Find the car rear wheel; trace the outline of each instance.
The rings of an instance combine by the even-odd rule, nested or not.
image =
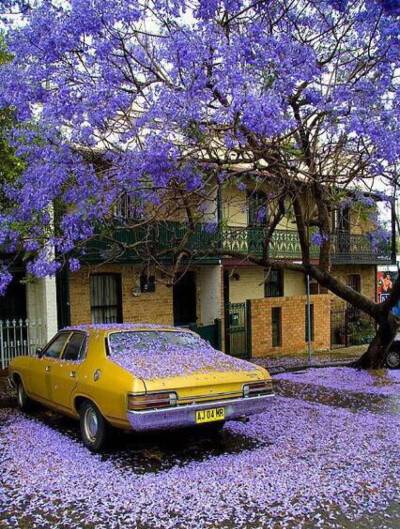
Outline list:
[[[104,449],[107,443],[109,431],[109,426],[96,406],[91,401],[85,401],[80,408],[80,427],[82,440],[85,446],[94,452],[98,452]]]
[[[386,363],[389,368],[394,369],[399,368],[400,366],[400,350],[396,349],[398,350],[391,350],[388,354],[386,359]]]
[[[28,411],[32,408],[33,402],[28,396],[23,385],[21,379],[18,383],[17,388],[17,397],[18,407],[23,411]]]

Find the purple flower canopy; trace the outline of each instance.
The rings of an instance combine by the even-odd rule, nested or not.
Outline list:
[[[128,191],[141,208],[145,202],[159,204],[160,195],[152,189],[165,189],[173,182],[185,191],[202,190],[209,167],[223,168],[233,160],[254,160],[254,167],[273,167],[275,141],[280,141],[287,171],[303,175],[305,170],[304,156],[298,151],[296,105],[304,123],[315,122],[315,147],[320,147],[321,175],[341,174],[347,186],[346,160],[356,153],[364,164],[360,179],[374,187],[383,173],[387,176],[400,160],[399,47],[400,22],[392,0],[307,0],[288,3],[282,0],[249,3],[245,0],[153,0],[149,3],[130,0],[68,0],[61,2],[10,2],[0,2],[0,13],[19,8],[24,14],[5,37],[13,60],[2,67],[0,78],[0,108],[14,108],[17,122],[8,139],[26,163],[23,173],[1,188],[11,204],[0,216],[0,243],[5,251],[26,250],[29,272],[37,276],[54,275],[59,267],[53,255],[64,256],[92,237],[122,194]],[[51,208],[55,201],[75,206],[60,212],[58,231],[54,234]],[[102,151],[107,169],[99,172],[84,154]],[[0,268],[0,292],[11,278]],[[68,261],[72,271],[80,268],[75,256]],[[339,151],[333,166],[328,153]],[[229,173],[225,169],[218,175],[222,183]],[[346,159],[343,171],[334,164]]]
[[[257,368],[248,362],[228,356],[223,353],[212,348],[208,342],[189,332],[150,330],[146,331],[123,331],[109,334],[110,360],[137,377],[150,380],[154,380],[158,378],[205,374],[214,372],[245,371],[253,371]]]

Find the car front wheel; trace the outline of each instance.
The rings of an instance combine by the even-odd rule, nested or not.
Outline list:
[[[32,401],[28,396],[23,385],[22,381],[19,381],[17,387],[17,395],[18,407],[23,411],[29,411],[32,407],[33,402]]]
[[[389,368],[394,369],[399,368],[400,366],[400,350],[391,350],[388,354],[386,359],[386,363]]]
[[[98,452],[105,448],[109,431],[109,427],[105,420],[96,406],[91,402],[87,401],[82,404],[80,411],[80,428],[82,440],[85,446],[93,452]]]

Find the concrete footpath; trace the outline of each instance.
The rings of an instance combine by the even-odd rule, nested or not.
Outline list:
[[[329,351],[317,352],[312,352],[310,362],[307,353],[290,354],[286,355],[269,355],[263,358],[254,358],[250,360],[252,362],[267,368],[271,374],[282,373],[280,372],[302,370],[308,368],[314,368],[340,366],[344,366],[357,359],[366,351],[368,345],[358,345],[349,347],[334,349]]]

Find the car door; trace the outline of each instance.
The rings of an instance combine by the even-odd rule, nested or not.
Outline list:
[[[32,358],[31,367],[28,388],[29,386],[29,391],[33,398],[37,398],[40,400],[48,400],[47,397],[48,392],[47,388],[52,367],[59,358],[71,333],[69,332],[59,332],[43,349],[40,358]]]
[[[71,394],[77,384],[78,376],[80,365],[84,358],[86,350],[86,345],[87,337],[85,332],[72,332],[59,359],[51,365],[51,375],[49,378],[50,382],[48,386],[48,392],[47,399],[61,411],[67,412],[72,410],[71,401]]]

